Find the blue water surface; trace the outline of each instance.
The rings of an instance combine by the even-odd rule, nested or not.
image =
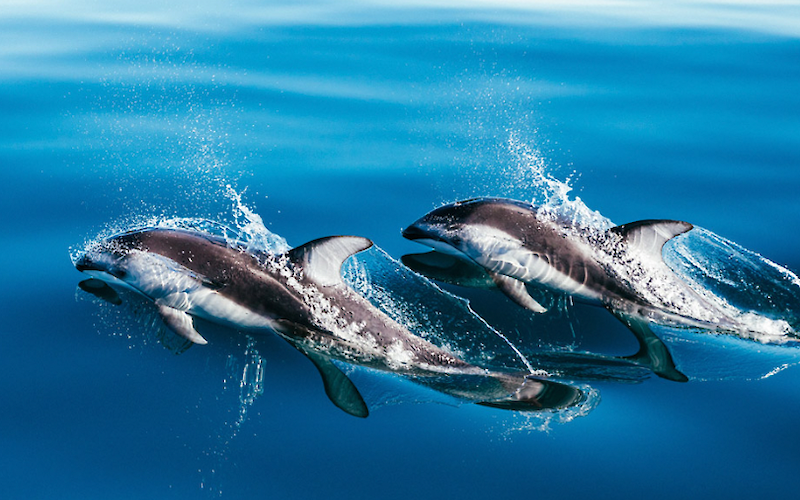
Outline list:
[[[643,2],[635,9],[614,10],[613,5],[455,6],[255,2],[132,3],[83,1],[69,5],[46,0],[0,6],[0,211],[3,223],[0,352],[0,498],[499,498],[791,498],[797,491],[800,353],[794,348],[712,335],[666,339],[683,354],[691,381],[680,384],[649,375],[644,381],[584,380],[599,396],[585,415],[520,414],[449,400],[404,380],[357,372],[374,410],[368,419],[354,419],[329,403],[313,365],[277,337],[250,338],[210,324],[201,325],[210,343],[176,355],[158,341],[159,326],[145,306],[117,309],[82,292],[70,257],[97,235],[160,217],[200,217],[242,226],[232,191],[293,247],[327,234],[368,236],[393,259],[422,248],[400,237],[401,229],[440,204],[480,195],[542,201],[542,179],[568,180],[574,189],[568,194],[617,224],[651,217],[687,220],[795,272],[800,271],[800,8],[797,4],[687,3],[668,8]],[[552,345],[622,357],[637,346],[627,330],[603,309],[579,305],[537,319],[495,292],[445,288],[469,298],[474,310],[528,353]],[[797,318],[798,303],[784,305]]]

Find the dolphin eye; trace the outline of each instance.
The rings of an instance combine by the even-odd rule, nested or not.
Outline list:
[[[122,279],[126,278],[128,274],[125,270],[117,268],[112,273],[116,278]]]

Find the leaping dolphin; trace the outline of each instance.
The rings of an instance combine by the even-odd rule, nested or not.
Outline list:
[[[373,245],[369,239],[351,236],[333,236],[312,241],[282,254],[254,253],[246,250],[244,244],[201,232],[161,228],[150,228],[123,233],[97,243],[76,261],[75,267],[93,278],[81,283],[81,288],[118,304],[111,288],[97,281],[134,290],[154,303],[164,323],[174,332],[197,344],[208,343],[194,327],[194,316],[239,329],[269,329],[276,332],[311,360],[322,376],[326,392],[333,403],[354,416],[367,417],[368,408],[355,386],[331,360],[336,359],[414,377],[458,375],[474,376],[482,380],[480,391],[451,389],[445,392],[489,406],[521,410],[570,406],[581,400],[582,392],[570,386],[521,374],[493,372],[471,364],[414,334],[393,320],[345,284],[341,276],[341,266],[348,257]]]
[[[718,308],[681,281],[663,262],[662,247],[669,240],[694,228],[690,223],[674,220],[645,220],[614,227],[604,232],[580,232],[570,222],[540,211],[530,203],[494,198],[478,198],[455,203],[438,208],[425,215],[403,231],[403,236],[431,247],[439,253],[406,256],[403,261],[415,268],[453,275],[458,267],[466,269],[464,275],[474,282],[490,280],[517,304],[538,313],[546,312],[545,308],[529,294],[525,284],[533,284],[569,295],[581,301],[604,306],[628,326],[636,335],[642,349],[633,359],[649,366],[660,376],[675,380],[686,380],[686,376],[677,371],[666,347],[649,329],[648,319],[664,323],[719,329],[735,328],[735,324]],[[475,270],[478,266],[485,273],[482,278]]]

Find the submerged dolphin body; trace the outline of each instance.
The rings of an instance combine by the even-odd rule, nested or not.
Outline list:
[[[736,325],[720,310],[690,288],[671,272],[663,261],[662,248],[668,240],[693,228],[690,223],[673,220],[644,220],[589,234],[576,233],[574,225],[538,211],[530,204],[506,199],[482,198],[459,202],[434,209],[403,231],[404,237],[432,247],[437,253],[404,256],[403,262],[433,277],[457,283],[464,280],[459,273],[473,283],[492,282],[516,303],[539,314],[547,310],[527,292],[525,284],[533,284],[569,295],[581,301],[604,306],[631,329],[640,342],[640,351],[632,358],[665,378],[684,381],[686,377],[677,370],[666,347],[649,329],[648,319],[664,323],[716,329],[735,329]]]
[[[519,374],[492,372],[471,364],[415,335],[390,318],[345,284],[340,273],[343,262],[350,256],[371,247],[372,241],[361,237],[337,236],[315,240],[282,254],[251,253],[243,246],[203,232],[158,228],[126,232],[98,243],[77,260],[75,268],[94,277],[81,283],[81,288],[114,303],[119,302],[109,284],[134,290],[153,302],[167,328],[197,344],[207,343],[193,325],[194,316],[239,329],[273,329],[313,362],[321,374],[326,392],[333,403],[352,415],[367,417],[368,409],[357,389],[331,359],[335,359],[418,378],[460,375],[480,379],[479,389],[471,390],[452,388],[442,391],[490,406],[520,410],[569,406],[581,400],[581,391],[570,386]]]

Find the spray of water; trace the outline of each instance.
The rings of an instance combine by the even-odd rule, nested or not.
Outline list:
[[[662,305],[672,312],[713,325],[718,324],[741,336],[763,342],[782,343],[797,337],[800,302],[800,279],[787,269],[701,228],[676,238],[665,246],[663,255],[666,266],[658,259],[648,259],[643,256],[620,253],[619,237],[606,231],[615,224],[597,211],[591,209],[578,197],[570,198],[572,179],[560,180],[553,175],[541,151],[522,140],[516,132],[510,132],[506,145],[511,159],[502,174],[530,191],[527,200],[537,206],[540,218],[549,220],[569,237],[581,240],[595,250],[597,259],[614,275],[625,281],[628,286],[650,303]],[[777,298],[764,302],[763,297]]]
[[[518,132],[510,131],[505,147],[511,158],[502,174],[517,186],[523,186],[529,197],[525,200],[539,207],[543,215],[549,215],[576,228],[601,231],[613,227],[613,223],[599,212],[590,209],[579,197],[571,198],[569,194],[573,191],[572,176],[562,179],[556,178],[551,172],[545,157],[539,149],[520,138]]]
[[[499,430],[498,434],[508,441],[521,434],[542,433],[550,433],[555,425],[562,425],[589,414],[599,405],[601,398],[599,390],[587,385],[580,385],[579,387],[584,395],[583,402],[569,408],[556,410],[551,409],[539,412],[518,412],[506,416],[507,420]]]

